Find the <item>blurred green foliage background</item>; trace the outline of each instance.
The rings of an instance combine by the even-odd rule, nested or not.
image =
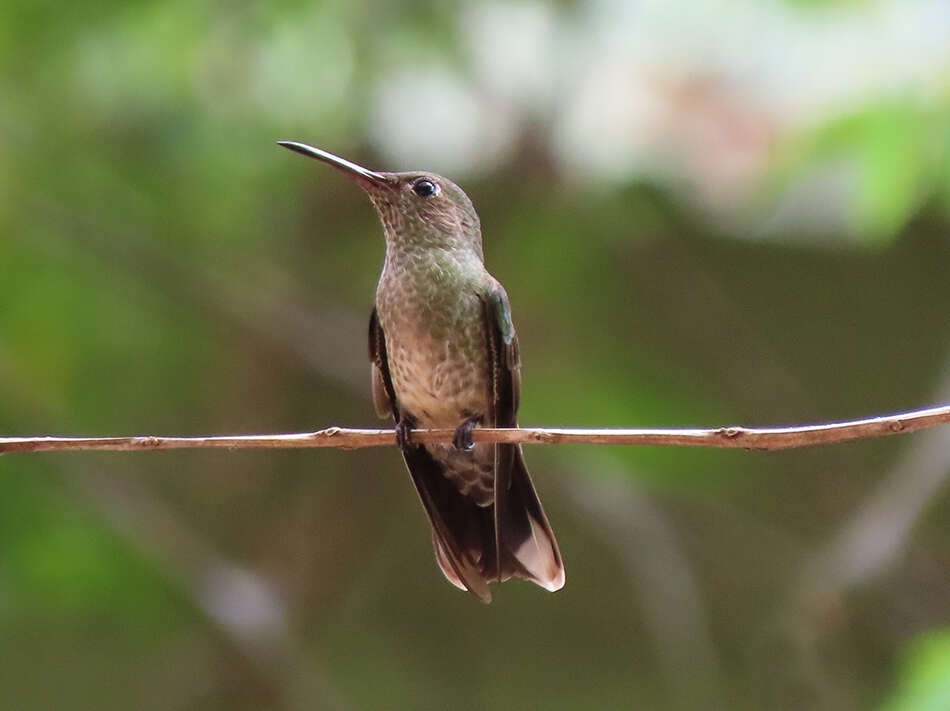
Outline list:
[[[871,415],[950,401],[950,13],[944,0],[773,0],[517,3],[353,2],[6,2],[0,17],[0,435],[258,433],[373,425],[364,340],[384,242],[366,197],[337,173],[276,148],[275,139],[301,139],[382,170],[431,169],[462,183],[481,213],[489,267],[510,293],[526,368],[521,423],[536,426],[634,427],[793,424]],[[724,708],[915,710],[946,707],[950,674],[950,429],[776,454],[642,448],[531,447],[526,455],[566,557],[568,587],[553,596],[526,584],[507,583],[488,608],[446,585],[432,560],[425,518],[395,450],[32,454],[0,458],[0,690],[9,709]]]

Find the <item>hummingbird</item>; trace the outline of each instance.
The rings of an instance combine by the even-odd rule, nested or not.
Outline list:
[[[565,573],[556,538],[527,471],[520,443],[473,443],[473,431],[477,426],[517,427],[521,372],[519,347],[506,290],[485,268],[479,217],[467,195],[450,180],[429,172],[376,172],[315,147],[294,141],[278,141],[279,145],[342,171],[367,193],[381,220],[387,248],[369,324],[369,350],[372,397],[377,415],[394,420],[397,443],[431,525],[436,560],[447,581],[487,603],[491,601],[490,584],[515,577],[533,582],[552,592],[565,584]],[[410,434],[414,428],[454,428],[453,443],[416,444]]]

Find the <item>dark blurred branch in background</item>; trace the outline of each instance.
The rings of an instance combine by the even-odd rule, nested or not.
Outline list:
[[[748,449],[770,451],[842,442],[910,432],[950,423],[950,404],[927,409],[846,422],[779,428],[750,428],[734,426],[711,429],[610,429],[482,428],[473,431],[474,442],[619,445],[690,446]],[[313,448],[326,447],[352,449],[395,444],[394,430],[354,429],[331,427],[311,433],[196,437],[135,436],[131,437],[68,437],[0,438],[0,453],[77,450],[122,451],[205,448],[250,449]],[[412,430],[412,440],[418,443],[452,442],[455,432],[450,429]]]
[[[822,656],[822,644],[840,628],[847,595],[893,568],[906,555],[912,532],[947,481],[950,470],[950,433],[935,429],[918,438],[912,447],[906,449],[887,477],[880,481],[802,568],[798,580],[792,585],[782,618],[787,636],[797,654],[796,663],[812,680],[813,688],[820,692],[813,708],[842,709],[841,684],[837,683]],[[946,364],[936,391],[937,396],[947,397],[950,392],[950,364]]]
[[[901,557],[909,539],[911,530],[950,475],[950,431],[934,430],[915,440],[914,446],[906,449],[888,476],[880,480],[867,497],[843,523],[805,572],[801,585],[812,594],[834,596],[863,583],[884,571]],[[944,397],[950,394],[950,364],[948,362],[938,384],[937,394]]]

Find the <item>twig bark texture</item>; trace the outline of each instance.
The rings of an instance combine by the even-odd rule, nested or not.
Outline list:
[[[707,429],[569,429],[523,428],[512,429],[478,428],[473,433],[473,441],[515,443],[687,446],[730,448],[770,451],[834,443],[910,432],[950,423],[950,404],[938,407],[853,421],[779,428],[752,428],[736,426]],[[131,437],[18,437],[0,438],[0,454],[18,452],[96,450],[103,451],[128,451],[209,448],[244,449],[314,448],[327,447],[346,449],[391,445],[395,443],[394,430],[330,428],[314,432],[293,434],[192,437],[137,436]],[[448,429],[414,430],[410,438],[417,443],[451,442],[455,431]]]

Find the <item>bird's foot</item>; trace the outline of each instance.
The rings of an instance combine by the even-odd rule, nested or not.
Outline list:
[[[411,432],[414,428],[416,424],[416,420],[409,415],[403,415],[395,427],[395,432],[396,444],[403,450],[408,449],[411,445]]]
[[[453,439],[453,445],[457,451],[469,451],[474,448],[472,433],[476,426],[480,423],[482,418],[479,416],[468,418],[459,425],[455,432]]]

